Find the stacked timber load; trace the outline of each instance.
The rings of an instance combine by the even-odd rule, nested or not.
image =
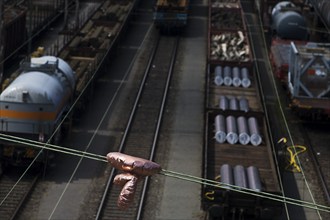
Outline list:
[[[61,52],[59,56],[63,59],[69,62],[70,66],[75,70],[77,80],[76,91],[76,95],[79,95],[84,89],[97,69],[98,69],[105,57],[115,45],[120,35],[123,31],[126,25],[128,19],[135,4],[135,0],[115,1],[106,0],[85,24],[78,33]],[[83,109],[84,103],[83,99],[79,104]]]

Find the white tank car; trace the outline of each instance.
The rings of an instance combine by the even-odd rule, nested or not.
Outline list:
[[[46,141],[46,139],[53,132],[55,127],[60,120],[63,113],[69,105],[75,88],[75,74],[70,66],[62,59],[52,56],[45,56],[38,58],[31,58],[30,62],[21,63],[21,69],[22,73],[0,94],[0,132],[3,133],[11,134],[37,137],[40,141]]]

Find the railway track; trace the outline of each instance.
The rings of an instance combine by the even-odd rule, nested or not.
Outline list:
[[[330,132],[329,123],[315,122],[307,122],[305,121],[300,124],[300,136],[303,137],[303,142],[307,150],[307,155],[302,157],[303,165],[302,165],[312,189],[317,203],[323,204],[329,207],[330,201],[330,163],[329,159],[330,155],[329,143],[330,139],[329,132]],[[325,219],[327,219],[330,217],[330,213],[320,212],[321,216]]]
[[[254,11],[251,4],[247,1],[242,1],[242,4],[245,9],[246,14],[246,18],[249,22],[249,27],[252,31],[251,33],[253,44],[255,44],[255,50],[259,72],[261,73],[260,77],[262,81],[262,85],[265,95],[265,104],[267,108],[272,130],[272,136],[274,141],[279,140],[283,135],[287,138],[289,132],[293,139],[294,145],[303,145],[307,147],[307,153],[303,153],[298,155],[303,170],[316,203],[326,205],[324,201],[329,199],[328,191],[330,177],[329,176],[329,149],[326,144],[329,140],[328,136],[329,128],[326,129],[327,125],[321,126],[300,121],[289,109],[285,108],[288,104],[284,97],[287,95],[282,88],[276,88],[272,83],[272,73],[267,64],[268,53],[264,51],[263,46],[257,46],[262,39],[261,32],[256,27],[256,22],[253,22]],[[310,200],[309,196],[302,193],[304,195],[296,195],[290,191],[292,183],[286,182],[289,176],[295,176],[288,173],[291,168],[289,162],[280,165],[286,170],[282,170],[282,177],[284,184],[285,195],[291,197],[299,197],[303,200]],[[308,215],[313,215],[311,210],[304,210],[299,207],[289,207],[289,215],[298,218],[308,218]],[[275,94],[275,89],[279,93],[281,105],[284,109],[285,119],[280,113]],[[329,219],[328,213],[320,212],[324,219]],[[290,130],[285,132],[283,127],[287,122]],[[301,181],[293,184],[300,185],[305,184]],[[289,155],[286,155],[285,160],[290,160]],[[307,191],[305,185],[302,190]],[[315,214],[315,218],[320,217]]]
[[[39,172],[35,173],[29,173],[21,177],[21,173],[20,173],[14,171],[9,174],[5,174],[0,177],[0,213],[1,219],[15,219],[19,211],[23,206],[28,198],[30,194],[33,190],[39,178]]]
[[[167,96],[167,92],[169,88],[179,40],[173,37],[160,37],[148,63],[136,100],[118,151],[123,153],[153,160],[154,154],[156,149],[159,132]],[[149,177],[142,181],[138,185],[134,202],[129,211],[120,211],[116,205],[118,196],[121,188],[113,186],[112,181],[117,172],[113,169],[111,172],[108,182],[96,219],[141,219],[143,212],[143,206],[148,184]]]

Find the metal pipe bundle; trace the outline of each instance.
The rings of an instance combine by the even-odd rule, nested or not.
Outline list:
[[[244,88],[247,88],[251,86],[251,81],[249,77],[249,70],[246,68],[242,68],[241,71],[241,83]]]
[[[215,138],[218,143],[224,143],[226,140],[226,125],[225,120],[223,115],[217,115],[215,118]]]
[[[239,101],[239,108],[241,111],[248,112],[249,110],[249,104],[247,99],[245,98],[241,98]]]
[[[226,138],[227,142],[231,144],[236,144],[238,141],[237,126],[236,122],[236,118],[233,116],[227,116],[226,119],[226,128],[227,133]]]
[[[245,168],[241,165],[236,165],[233,170],[234,178],[234,182],[235,186],[238,186],[243,188],[247,188],[249,187],[246,173]]]
[[[233,85],[232,84],[232,72],[231,67],[227,66],[225,66],[224,69],[223,77],[224,79],[224,85],[229,86]]]
[[[234,182],[233,179],[232,167],[228,164],[223,164],[220,169],[220,180],[221,182],[226,184],[233,185]],[[232,188],[229,186],[224,186],[227,188]]]
[[[234,87],[238,87],[241,86],[241,77],[240,68],[238,67],[233,67],[232,72],[232,78],[233,82],[232,83]]]
[[[243,145],[247,145],[250,141],[250,137],[248,127],[246,118],[243,116],[241,116],[237,118],[238,131],[239,137],[238,136],[239,142],[239,143]]]
[[[262,191],[261,181],[260,178],[258,169],[254,166],[251,166],[246,169],[246,170],[248,178],[248,184],[250,189],[254,190],[259,192]]]
[[[223,77],[222,66],[216,66],[214,72],[215,70],[215,76],[214,83],[218,86],[219,86],[223,85],[224,81]]]
[[[234,110],[239,110],[239,105],[238,101],[235,97],[231,97],[229,101],[229,109]]]
[[[255,117],[251,117],[248,119],[248,123],[250,134],[250,141],[252,145],[257,146],[261,144],[262,140],[262,138],[260,134],[257,119]]]
[[[228,102],[228,100],[226,96],[220,96],[219,103],[219,108],[223,110],[227,110],[229,105]]]

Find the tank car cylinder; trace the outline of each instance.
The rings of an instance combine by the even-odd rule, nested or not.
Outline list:
[[[223,85],[224,81],[223,77],[223,73],[222,66],[216,66],[214,71],[215,73],[214,83],[218,86],[219,86]]]
[[[229,101],[229,109],[234,110],[239,110],[239,105],[238,101],[235,97],[231,97]]]
[[[246,169],[248,180],[248,184],[250,189],[254,190],[259,192],[262,191],[261,182],[259,172],[256,166],[251,166]]]
[[[248,112],[249,110],[249,104],[247,99],[245,98],[240,98],[239,101],[239,108],[241,111]]]
[[[232,83],[234,87],[238,87],[241,86],[241,77],[240,68],[238,67],[234,67],[232,70]]]
[[[233,85],[232,84],[232,71],[231,67],[227,66],[224,67],[223,77],[224,81],[224,85],[229,86]]]
[[[237,127],[236,122],[236,118],[233,116],[227,116],[226,119],[226,124],[227,132],[226,139],[228,143],[232,144],[236,144],[238,141]]]
[[[248,188],[248,182],[246,173],[245,168],[241,165],[237,165],[233,168],[234,182],[235,186],[238,186],[244,188]]]
[[[220,169],[220,180],[221,182],[229,185],[233,185],[234,184],[233,177],[232,167],[228,164],[223,164]],[[229,186],[225,186],[225,188],[232,188]]]
[[[246,118],[243,116],[241,116],[237,118],[237,122],[239,138],[239,143],[243,145],[247,145],[250,141],[250,137],[248,127]]]
[[[226,140],[226,128],[225,119],[223,115],[217,115],[215,118],[215,138],[218,143],[224,143]]]
[[[252,145],[257,146],[261,144],[262,140],[262,138],[260,134],[257,119],[255,117],[251,117],[248,119],[248,123],[250,135],[250,141]]]
[[[249,76],[249,70],[246,68],[242,68],[241,71],[241,82],[243,87],[246,88],[247,88],[251,86],[251,82]]]
[[[228,98],[225,96],[220,96],[219,101],[219,108],[223,110],[227,110],[229,106],[228,102]]]

